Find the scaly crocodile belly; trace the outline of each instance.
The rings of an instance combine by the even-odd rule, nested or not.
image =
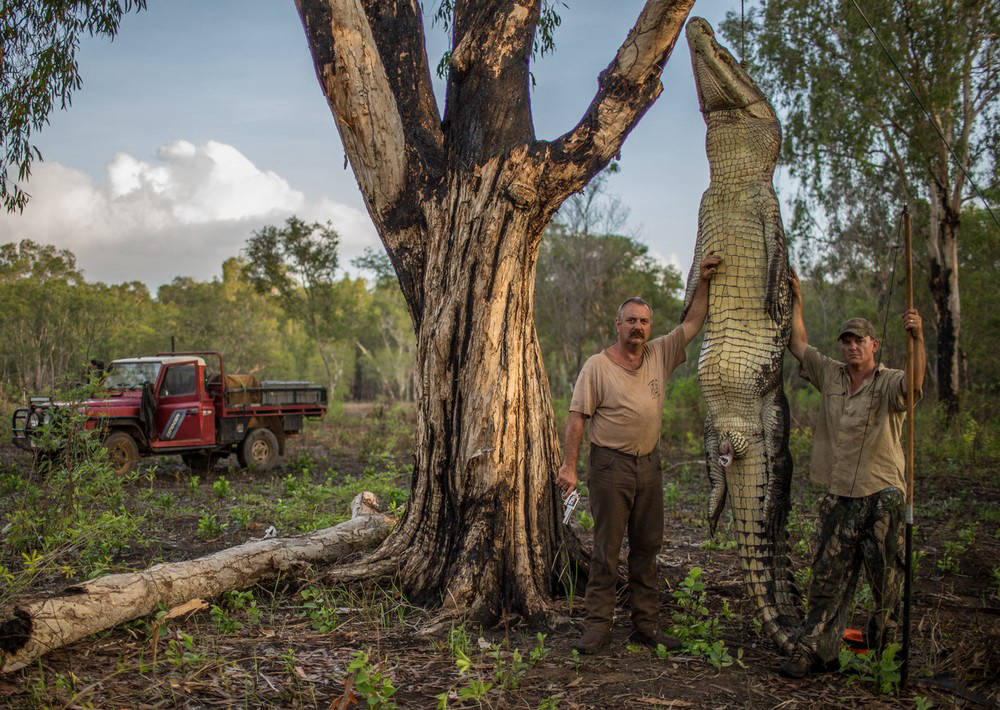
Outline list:
[[[791,459],[788,450],[788,409],[781,382],[782,361],[790,326],[788,259],[778,205],[771,183],[780,145],[780,128],[772,108],[738,63],[716,41],[706,21],[695,18],[688,23],[687,33],[701,106],[708,127],[706,143],[712,178],[701,204],[696,252],[687,290],[688,305],[697,283],[699,263],[711,251],[723,256],[719,271],[710,284],[708,312],[698,370],[699,384],[709,412],[705,424],[706,461],[711,488],[709,514],[713,534],[728,496],[744,581],[766,632],[784,653],[795,647],[795,633],[799,620],[798,599],[789,568],[785,523],[789,506]]]

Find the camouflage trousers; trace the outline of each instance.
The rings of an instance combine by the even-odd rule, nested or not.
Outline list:
[[[894,639],[897,625],[904,550],[903,531],[904,496],[902,490],[890,488],[872,495],[859,498],[826,495],[821,505],[821,522],[808,597],[808,611],[800,629],[799,641],[822,663],[838,658],[842,635],[850,618],[860,569],[864,568],[874,602],[874,609],[865,629],[865,638],[870,648],[883,648]]]

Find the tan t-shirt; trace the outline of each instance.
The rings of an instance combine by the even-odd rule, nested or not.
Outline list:
[[[831,494],[850,497],[861,497],[873,494],[890,487],[895,487],[905,492],[905,461],[902,445],[902,428],[905,417],[906,399],[904,384],[905,372],[880,365],[877,371],[867,378],[857,392],[851,394],[851,381],[846,365],[822,354],[812,346],[806,348],[801,363],[801,375],[822,393],[822,401],[814,434],[811,464],[811,480],[827,488]]]
[[[590,417],[590,441],[595,444],[633,455],[645,455],[653,451],[659,439],[662,416],[665,382],[674,369],[685,360],[685,341],[683,329],[679,326],[668,334],[647,342],[643,347],[643,358],[638,369],[631,371],[614,362],[603,351],[589,358],[582,368],[575,385],[570,410]]]

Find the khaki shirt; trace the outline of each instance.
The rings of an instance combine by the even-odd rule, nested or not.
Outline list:
[[[880,365],[876,372],[864,380],[857,392],[851,394],[851,381],[846,365],[823,355],[815,347],[806,348],[801,363],[801,375],[822,393],[822,403],[814,433],[810,480],[827,488],[831,494],[856,498],[870,495],[890,487],[895,487],[905,492],[905,460],[902,445],[902,426],[905,418],[906,398],[904,383],[904,371]]]
[[[669,333],[644,344],[642,362],[637,370],[629,370],[610,359],[604,351],[589,358],[582,368],[575,385],[570,410],[591,418],[590,429],[590,443],[634,455],[646,455],[654,450],[659,438],[662,418],[665,382],[674,369],[686,359],[683,328],[679,326]]]

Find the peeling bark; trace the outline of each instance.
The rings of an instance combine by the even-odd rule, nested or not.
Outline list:
[[[245,588],[264,578],[313,564],[336,562],[355,552],[370,549],[383,540],[395,524],[395,519],[357,505],[362,496],[374,496],[369,493],[356,497],[354,518],[336,526],[297,537],[253,541],[191,561],[161,564],[140,572],[108,575],[72,586],[59,595],[48,598],[22,601],[2,616],[0,623],[0,673],[15,671],[27,665],[38,656],[99,631],[154,612],[160,604],[169,608],[195,598],[212,598],[228,590]]]

